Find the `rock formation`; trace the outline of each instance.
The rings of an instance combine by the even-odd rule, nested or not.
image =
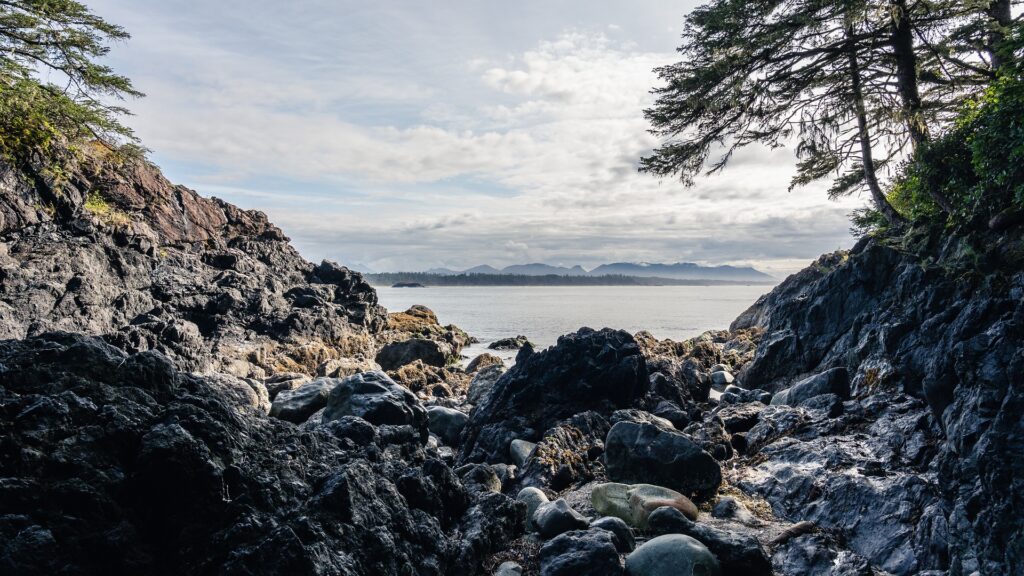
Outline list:
[[[658,341],[649,334],[582,328],[542,352],[525,343],[507,371],[498,357],[481,356],[467,371],[457,365],[470,337],[421,306],[388,314],[359,274],[331,262],[308,264],[265,217],[171,184],[147,163],[88,160],[62,179],[33,178],[0,163],[0,573],[25,574],[531,574],[667,574],[690,569],[710,574],[1008,574],[1024,572],[1024,462],[1019,455],[1024,444],[1024,243],[1013,227],[978,238],[908,233],[903,239],[864,239],[848,252],[827,255],[759,300],[730,327],[682,342]]]

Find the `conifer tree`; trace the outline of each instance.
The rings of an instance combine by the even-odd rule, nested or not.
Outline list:
[[[134,140],[130,130],[118,120],[127,111],[117,103],[126,97],[141,96],[128,79],[97,60],[108,53],[110,42],[128,39],[127,32],[97,16],[81,3],[74,0],[0,0],[0,153],[10,161],[24,162],[34,157],[44,157],[56,147],[72,146],[85,140],[98,141],[110,147]]]

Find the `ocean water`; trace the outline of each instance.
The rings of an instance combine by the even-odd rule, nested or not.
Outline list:
[[[501,338],[523,334],[541,349],[554,344],[559,336],[585,326],[597,329],[605,327],[628,330],[631,334],[645,329],[660,339],[684,340],[710,329],[725,329],[732,321],[772,287],[761,285],[733,285],[729,286],[623,286],[477,287],[377,288],[380,303],[391,312],[404,310],[417,303],[432,309],[443,324],[455,324],[481,341],[463,351],[470,358],[486,350],[487,344]],[[515,351],[498,354],[506,358],[514,357]]]

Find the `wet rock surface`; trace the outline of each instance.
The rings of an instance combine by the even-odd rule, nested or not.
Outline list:
[[[652,484],[667,487],[699,500],[706,500],[716,493],[722,478],[720,467],[716,460],[689,437],[682,433],[645,423],[619,422],[610,430],[606,443],[605,460],[609,479],[618,482]]]

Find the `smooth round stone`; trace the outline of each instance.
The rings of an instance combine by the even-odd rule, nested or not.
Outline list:
[[[569,506],[564,499],[560,498],[552,502],[540,505],[533,515],[533,523],[538,533],[546,540],[572,530],[584,529],[588,527],[588,520]]]
[[[519,439],[511,440],[510,447],[510,455],[514,463],[520,468],[524,468],[529,457],[538,444]]]
[[[527,503],[527,530],[530,531],[534,529],[533,518],[534,513],[540,506],[549,502],[549,500],[545,493],[539,489],[534,487],[525,487],[517,495],[516,500]]]
[[[733,375],[727,371],[719,371],[711,373],[712,384],[719,386],[723,386],[728,385],[733,383],[734,379]]]
[[[635,547],[635,541],[632,530],[622,519],[611,516],[607,516],[591,522],[589,529],[600,529],[610,531],[613,535],[613,541],[618,552],[623,553],[630,553]]]
[[[493,576],[521,576],[523,572],[522,566],[512,561],[508,561],[501,564],[494,573]]]
[[[593,486],[591,494],[591,501],[594,508],[600,514],[616,517],[635,527],[642,529],[646,527],[648,516],[658,507],[669,506],[677,509],[690,519],[696,519],[698,511],[696,505],[682,494],[664,487],[647,484],[634,484],[604,483]]]
[[[694,538],[680,534],[668,534],[651,539],[638,547],[625,560],[626,571],[629,576],[720,576],[720,568],[717,560],[706,547]]]

